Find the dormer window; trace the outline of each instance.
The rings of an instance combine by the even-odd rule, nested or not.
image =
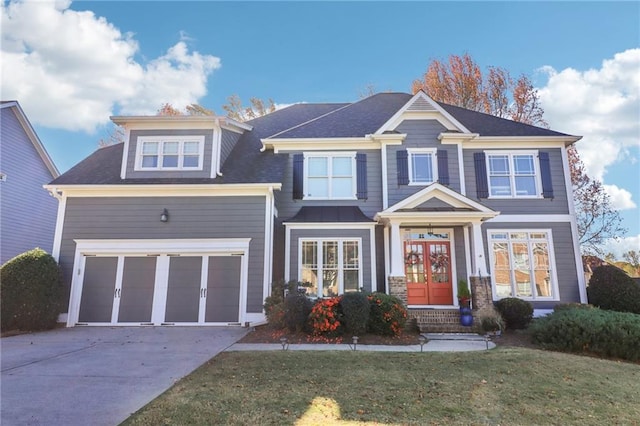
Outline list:
[[[146,170],[202,170],[203,164],[204,136],[168,136],[164,137],[152,136],[142,136],[138,138],[136,162],[135,170],[145,171]]]

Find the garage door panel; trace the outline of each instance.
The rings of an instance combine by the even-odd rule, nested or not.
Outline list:
[[[114,299],[114,295],[118,260],[118,257],[86,257],[85,270],[83,283],[78,321],[83,322],[111,322]]]
[[[208,264],[207,295],[205,317],[205,322],[238,322],[238,318],[240,289],[240,280],[241,262],[242,258],[238,256],[210,256]]]
[[[165,322],[198,322],[198,316],[200,300],[202,257],[198,256],[182,256],[170,258],[167,294],[165,317]]]
[[[153,298],[155,281],[156,261],[156,257],[125,257],[124,262],[121,296],[118,317],[118,322],[150,322],[152,316]]]

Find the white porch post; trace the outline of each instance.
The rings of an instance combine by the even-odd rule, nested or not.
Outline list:
[[[472,222],[473,242],[473,249],[474,269],[471,275],[475,275],[478,274],[485,277],[489,275],[487,269],[487,265],[486,260],[484,254],[484,247],[481,226],[481,222]]]
[[[400,224],[396,222],[391,222],[391,270],[389,275],[395,277],[403,277],[405,273],[404,268],[403,253],[402,246],[402,242],[400,232]]]

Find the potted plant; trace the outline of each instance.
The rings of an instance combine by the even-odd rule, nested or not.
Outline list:
[[[473,323],[473,318],[470,306],[471,298],[471,293],[467,284],[467,280],[462,279],[458,281],[458,288],[457,295],[459,304],[460,312],[460,321],[463,326],[471,326]]]
[[[459,303],[459,308],[470,308],[471,297],[471,293],[468,286],[467,281],[461,278],[458,282],[457,291],[457,295]]]
[[[505,324],[503,319],[499,313],[494,309],[488,309],[481,312],[479,316],[480,325],[485,334],[490,335],[499,336],[504,328]]]

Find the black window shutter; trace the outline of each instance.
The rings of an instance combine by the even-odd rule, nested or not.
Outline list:
[[[366,154],[362,153],[358,153],[356,155],[356,159],[357,171],[356,169],[357,177],[357,198],[365,200],[367,199],[367,159]]]
[[[438,180],[440,184],[448,186],[450,184],[448,166],[448,152],[445,150],[437,150]]]
[[[539,160],[541,176],[542,184],[543,198],[554,198],[549,157],[548,152],[539,152]]]
[[[408,166],[408,154],[407,150],[400,150],[396,152],[397,166],[397,173],[398,185],[409,185]]]
[[[304,159],[303,154],[294,154],[293,159],[293,199],[303,199],[303,184],[304,176],[303,178],[304,168]]]
[[[477,198],[488,198],[489,195],[487,178],[485,154],[482,152],[474,153],[474,160],[476,180]]]

